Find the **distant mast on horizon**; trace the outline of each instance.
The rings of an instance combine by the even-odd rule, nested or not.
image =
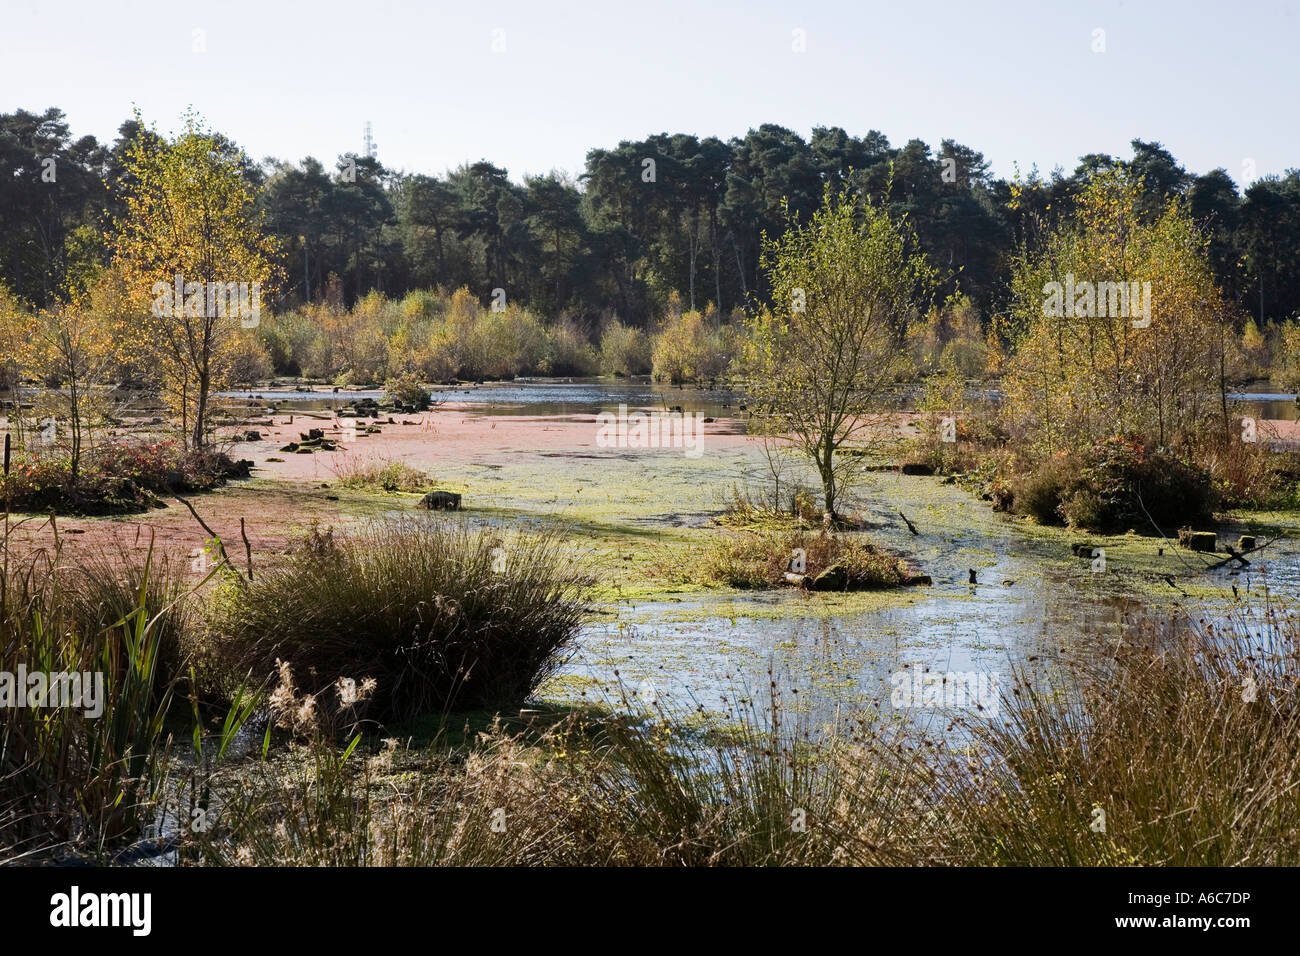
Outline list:
[[[372,133],[372,123],[368,119],[365,124],[364,133],[365,155],[369,158],[377,158],[377,145],[374,143]]]

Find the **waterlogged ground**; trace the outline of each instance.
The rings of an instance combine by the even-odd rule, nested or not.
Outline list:
[[[486,386],[452,397],[432,412],[384,419],[380,432],[329,454],[295,455],[278,449],[307,427],[331,427],[329,406],[352,395],[284,393],[274,396],[276,413],[260,419],[261,439],[233,449],[258,463],[255,479],[194,500],[202,515],[239,555],[239,518],[245,518],[255,563],[268,560],[313,524],[343,526],[382,516],[414,512],[418,496],[355,492],[338,487],[338,464],[349,456],[402,460],[431,472],[440,487],[464,493],[467,511],[458,520],[524,529],[558,523],[568,531],[573,560],[598,569],[600,614],[583,632],[571,659],[541,691],[545,700],[728,713],[739,699],[765,707],[775,677],[785,706],[820,724],[850,709],[878,704],[895,718],[932,722],[936,712],[889,708],[894,674],[973,672],[1006,686],[1016,673],[1048,677],[1064,655],[1084,654],[1118,638],[1123,620],[1148,606],[1178,608],[1195,616],[1220,617],[1265,594],[1293,599],[1300,588],[1299,515],[1255,513],[1220,531],[1220,541],[1233,543],[1244,532],[1279,538],[1244,571],[1205,569],[1215,559],[1178,549],[1158,536],[1088,536],[997,514],[969,490],[940,478],[865,471],[848,508],[867,520],[873,540],[907,556],[933,578],[933,586],[843,596],[705,588],[691,571],[694,556],[709,538],[726,533],[711,523],[734,487],[759,489],[764,469],[760,448],[747,434],[737,398],[725,392],[563,383]],[[680,449],[599,448],[595,415],[622,403],[635,408],[700,410],[717,420],[705,427],[702,455],[691,459]],[[208,535],[176,504],[146,516],[62,521],[66,548],[97,548],[111,535],[139,548],[151,536],[172,553],[191,555]],[[1105,570],[1070,552],[1077,541],[1105,550]],[[37,542],[50,531],[35,519],[23,531]],[[920,533],[911,534],[898,511],[909,517]]]

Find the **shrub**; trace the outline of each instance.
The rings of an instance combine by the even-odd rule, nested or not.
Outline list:
[[[730,352],[721,330],[715,327],[697,310],[675,316],[670,313],[654,341],[652,353],[653,378],[658,381],[665,381],[677,384],[689,381],[711,381],[721,376],[730,365]]]
[[[1221,490],[1224,507],[1256,509],[1288,509],[1297,507],[1297,480],[1300,476],[1300,455],[1294,452],[1275,452],[1269,447],[1274,437],[1270,426],[1262,426],[1259,442],[1253,443],[1229,441],[1211,450],[1206,457],[1207,465],[1216,485]]]
[[[1059,509],[1062,498],[1068,494],[1067,488],[1076,478],[1074,461],[1063,453],[1044,462],[1028,473],[1014,477],[1007,484],[1010,497],[1010,509],[1019,514],[1034,517],[1039,523],[1047,525],[1060,524],[1063,519]]]
[[[1061,454],[1011,482],[1014,510],[1048,524],[1065,523],[1098,531],[1134,529],[1155,530],[1211,521],[1218,500],[1208,472],[1163,451],[1148,452],[1138,440],[1115,436],[1074,454]]]
[[[530,374],[539,371],[547,346],[545,330],[534,316],[523,310],[511,307],[503,311],[488,311],[482,314],[472,328],[468,340],[470,371],[484,377],[506,379],[522,374]]]
[[[404,405],[414,406],[419,409],[428,409],[430,402],[430,390],[415,374],[407,372],[389,379],[384,387],[388,398]]]
[[[650,339],[643,330],[626,325],[616,319],[607,324],[601,337],[599,364],[601,373],[607,375],[637,375],[649,373],[652,367]]]
[[[571,319],[563,318],[552,325],[546,332],[547,342],[540,370],[548,375],[587,376],[594,374],[598,368],[598,358],[587,337]]]
[[[515,703],[526,698],[557,665],[585,618],[588,578],[568,562],[560,540],[548,533],[517,539],[508,544],[489,531],[475,531],[430,517],[376,523],[346,537],[314,532],[283,564],[261,571],[253,582],[228,580],[214,603],[212,626],[218,645],[234,656],[239,674],[251,667],[256,678],[271,677],[280,661],[287,662],[312,695],[342,678],[377,681],[373,707],[378,719],[402,719],[458,707]]]
[[[124,513],[144,510],[158,504],[155,495],[205,491],[224,484],[231,478],[248,477],[247,464],[236,462],[223,452],[210,447],[187,451],[173,441],[153,442],[114,442],[99,445],[84,456],[78,475],[74,478],[66,457],[46,455],[18,457],[7,477],[0,477],[0,501],[10,502],[13,509],[20,511],[55,511],[80,514]]]
[[[229,372],[231,383],[251,385],[271,379],[274,373],[271,354],[263,338],[253,333],[244,332],[236,337],[232,349],[225,358],[229,363]]]

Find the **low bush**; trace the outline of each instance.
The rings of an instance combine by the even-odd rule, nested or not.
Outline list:
[[[599,358],[586,333],[572,319],[562,318],[555,322],[546,330],[547,340],[544,357],[538,369],[545,375],[560,376],[591,376],[599,371]]]
[[[159,505],[156,495],[201,492],[224,484],[232,478],[247,478],[249,463],[232,460],[226,453],[212,447],[188,451],[173,441],[153,442],[115,442],[100,444],[84,455],[76,476],[72,471],[69,459],[61,455],[23,455],[13,461],[9,475],[0,477],[0,499],[16,511],[44,512],[52,509],[61,513],[84,514],[130,513]]]
[[[415,374],[408,372],[391,378],[386,382],[385,391],[388,398],[403,405],[410,406],[423,410],[429,407],[431,399],[431,393],[426,384]]]
[[[1276,437],[1262,428],[1258,443],[1230,441],[1208,453],[1206,463],[1217,487],[1221,491],[1224,507],[1252,509],[1290,509],[1300,507],[1300,455],[1295,452],[1274,452],[1269,446]]]
[[[1067,524],[1096,531],[1135,530],[1155,531],[1210,522],[1219,500],[1208,471],[1164,451],[1149,451],[1137,440],[1114,436],[1074,454],[1062,453],[1007,481],[1010,508],[1017,513],[1032,516],[1043,524]]]
[[[652,370],[651,341],[642,329],[628,326],[615,319],[607,323],[600,340],[599,366],[601,374],[628,376],[646,374]]]
[[[712,320],[695,310],[679,315],[668,315],[654,340],[652,354],[652,373],[655,380],[677,384],[688,382],[710,382],[724,375],[730,364],[733,352],[722,329],[716,326],[716,313]]]

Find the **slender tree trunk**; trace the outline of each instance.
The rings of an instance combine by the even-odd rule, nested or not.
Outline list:
[[[690,233],[688,237],[689,243],[689,287],[690,307],[691,311],[696,311],[696,284],[697,262],[699,247],[699,219],[698,208],[692,212]]]
[[[558,311],[561,299],[561,243],[560,230],[557,228],[555,232],[555,307]]]
[[[710,217],[710,236],[715,287],[716,303],[719,315],[724,312],[721,293],[720,252],[717,234],[716,212],[711,210]]]
[[[203,447],[205,440],[204,428],[207,411],[207,374],[205,371],[200,377],[198,385],[198,394],[196,404],[193,438],[194,448],[199,449]]]
[[[734,233],[732,235],[732,243],[741,284],[742,293],[747,299],[748,295],[748,286],[744,267],[738,243],[736,241]]]
[[[81,448],[80,435],[80,410],[79,403],[80,397],[76,374],[69,376],[69,414],[71,434],[70,463],[71,480],[75,483],[79,475],[80,453]]]
[[[836,506],[837,490],[835,486],[833,467],[833,448],[829,437],[822,437],[822,455],[818,462],[820,474],[822,480],[825,503],[825,513],[829,515],[832,521],[836,518]]]

